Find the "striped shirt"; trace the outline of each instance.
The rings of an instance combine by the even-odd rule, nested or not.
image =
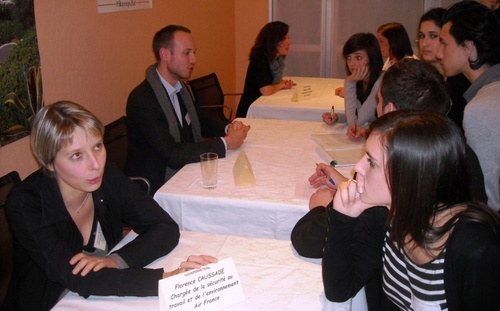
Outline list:
[[[448,310],[445,296],[444,281],[444,266],[445,248],[436,258],[429,262],[422,265],[417,264],[407,256],[405,252],[399,250],[395,244],[388,244],[387,239],[389,234],[387,230],[386,237],[386,241],[383,249],[384,253],[383,264],[383,284],[384,290],[388,297],[402,310],[424,310],[428,311],[439,310]]]

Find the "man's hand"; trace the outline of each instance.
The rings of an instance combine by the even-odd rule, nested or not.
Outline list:
[[[238,121],[234,121],[233,123],[228,126],[228,132],[226,136],[224,138],[226,142],[228,150],[235,149],[239,148],[243,143],[246,137],[248,132],[250,129],[250,125],[244,125],[242,122]]]

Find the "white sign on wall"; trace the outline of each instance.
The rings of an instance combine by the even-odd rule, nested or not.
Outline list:
[[[152,9],[152,0],[97,0],[97,9],[98,13],[104,13],[124,11],[134,10],[147,9]]]

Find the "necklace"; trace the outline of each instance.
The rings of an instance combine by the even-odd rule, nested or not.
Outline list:
[[[88,198],[90,194],[90,192],[88,192],[85,197],[84,199],[77,210],[76,211],[76,215],[79,215],[81,209],[84,205]]]

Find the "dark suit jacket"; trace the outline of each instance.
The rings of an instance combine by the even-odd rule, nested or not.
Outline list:
[[[142,176],[148,178],[151,183],[152,194],[165,183],[165,174],[167,166],[175,171],[190,163],[199,162],[200,154],[206,152],[216,152],[221,158],[225,156],[225,147],[223,142],[219,137],[225,136],[225,128],[227,124],[209,119],[196,104],[198,115],[190,116],[191,119],[198,118],[200,122],[203,137],[218,137],[197,142],[176,142],[170,133],[168,121],[149,82],[146,79],[129,94],[126,111],[129,142],[126,169],[126,173],[130,176]],[[183,85],[187,90],[187,85]]]

